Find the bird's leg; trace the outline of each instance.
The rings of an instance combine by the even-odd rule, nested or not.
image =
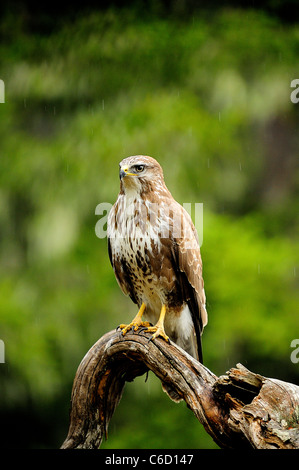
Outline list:
[[[122,329],[122,334],[125,335],[128,331],[132,330],[133,333],[133,331],[137,331],[139,327],[149,327],[151,323],[147,322],[143,322],[142,320],[142,316],[146,307],[146,306],[143,302],[137,314],[130,324],[126,325],[127,324],[120,324],[118,328]]]
[[[155,326],[151,326],[146,329],[145,332],[149,332],[153,333],[152,337],[149,339],[152,340],[156,338],[156,337],[160,336],[165,339],[168,343],[170,342],[169,338],[166,334],[164,328],[164,320],[166,312],[166,307],[163,303],[161,310],[159,319]]]

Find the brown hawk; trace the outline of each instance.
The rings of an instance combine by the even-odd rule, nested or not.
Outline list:
[[[201,334],[207,322],[206,302],[202,274],[202,263],[197,233],[189,214],[172,196],[165,184],[161,165],[154,159],[147,156],[132,156],[120,161],[120,191],[117,199],[109,214],[108,221],[108,248],[110,260],[117,280],[123,292],[131,298],[139,307],[139,312],[129,325],[119,325],[124,335],[130,330],[135,331],[140,327],[153,334],[151,340],[161,335],[166,341],[172,340],[195,358],[202,362]],[[143,313],[148,321],[142,321]]]

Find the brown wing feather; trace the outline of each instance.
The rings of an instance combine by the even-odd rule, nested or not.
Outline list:
[[[191,314],[195,332],[197,346],[198,360],[202,363],[202,352],[201,337],[204,326],[207,324],[207,314],[205,306],[206,298],[205,300],[204,284],[202,274],[202,263],[199,244],[196,230],[188,213],[180,206],[180,211],[176,212],[180,214],[180,221],[182,229],[182,233],[180,237],[174,239],[173,248],[173,253],[174,265],[176,268],[176,274],[182,290],[184,301],[188,304]]]
[[[120,287],[124,294],[129,296],[134,303],[138,303],[134,289],[133,285],[131,282],[127,265],[123,258],[118,258],[114,257],[112,253],[111,246],[110,238],[108,236],[108,250],[109,258],[115,274],[116,279]]]

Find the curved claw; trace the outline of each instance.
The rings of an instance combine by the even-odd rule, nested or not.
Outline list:
[[[152,335],[148,340],[148,342],[152,341],[152,340],[157,338],[159,336],[165,340],[168,344],[171,344],[169,337],[166,334],[165,336],[159,335]]]
[[[138,333],[140,333],[144,331],[146,332],[150,326],[151,328],[152,326],[151,322],[150,324],[149,322],[148,326],[144,326],[139,328],[138,331]]]
[[[130,332],[131,334],[135,334],[134,333],[136,330],[136,325],[134,328],[134,325],[133,325]]]
[[[164,330],[164,328],[159,325],[155,325],[157,326],[150,327],[146,329],[146,332],[152,332],[153,334],[149,339],[150,342],[159,336],[163,338],[168,344],[170,344],[170,340],[168,336],[166,334]]]
[[[127,325],[125,324],[120,324],[117,328],[117,330],[120,329],[123,335],[124,335],[129,332],[132,334],[138,330],[142,330],[141,331],[150,327],[151,327],[151,323],[147,322],[140,322],[132,321],[131,323]]]

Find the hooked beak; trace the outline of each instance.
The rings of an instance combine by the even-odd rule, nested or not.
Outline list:
[[[122,179],[126,174],[124,170],[122,169],[120,169],[119,173],[119,177],[121,181]]]
[[[124,167],[120,167],[119,175],[120,179],[121,179],[126,176],[135,176],[135,174],[133,173],[129,173],[128,170],[128,166],[122,166]]]

